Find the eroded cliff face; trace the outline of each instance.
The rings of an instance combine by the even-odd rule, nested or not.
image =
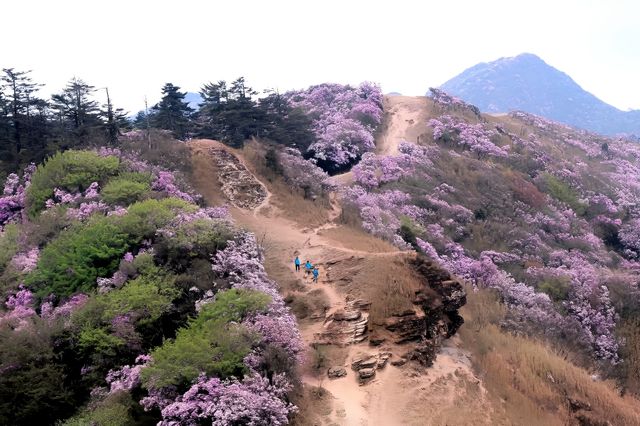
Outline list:
[[[316,343],[344,346],[366,342],[377,349],[362,353],[356,358],[367,359],[380,358],[379,353],[393,353],[392,365],[402,364],[408,360],[416,361],[424,366],[431,366],[443,341],[453,336],[464,321],[458,311],[466,302],[466,293],[461,283],[446,270],[423,256],[405,253],[394,256],[377,257],[373,259],[362,256],[346,256],[336,257],[326,262],[328,279],[339,284],[348,295],[343,308],[326,313],[322,330],[315,334]],[[370,369],[370,362],[360,363],[355,358],[352,366],[356,371],[360,367]]]
[[[458,311],[466,302],[466,293],[461,283],[448,272],[435,263],[422,256],[417,256],[410,264],[422,279],[422,288],[418,289],[412,302],[416,307],[391,316],[386,320],[385,328],[392,333],[396,343],[413,342],[417,343],[414,349],[410,350],[403,356],[410,360],[414,360],[425,366],[431,366],[443,341],[454,335],[464,321]]]

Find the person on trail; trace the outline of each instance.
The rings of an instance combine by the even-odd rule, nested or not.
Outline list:
[[[300,268],[301,262],[298,256],[296,256],[294,261],[295,269],[296,272],[300,271]]]
[[[313,268],[313,266],[308,259],[305,264],[305,275],[306,275],[310,274]]]
[[[316,283],[318,282],[319,270],[316,266],[313,270],[313,282]]]

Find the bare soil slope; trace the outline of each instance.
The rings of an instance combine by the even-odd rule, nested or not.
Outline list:
[[[297,424],[338,425],[401,425],[450,424],[451,419],[460,419],[455,424],[490,424],[488,404],[482,383],[472,372],[468,354],[459,347],[459,339],[448,342],[437,358],[434,366],[427,371],[422,367],[409,363],[399,366],[388,364],[364,385],[360,385],[350,365],[353,359],[363,354],[374,355],[384,352],[390,352],[392,363],[410,348],[411,344],[398,345],[384,342],[380,347],[371,347],[366,340],[349,344],[320,344],[327,335],[334,339],[338,321],[327,320],[335,313],[350,309],[348,299],[373,297],[370,312],[383,311],[386,307],[374,298],[386,281],[371,276],[386,271],[408,269],[405,263],[415,255],[410,252],[401,252],[386,243],[351,228],[341,230],[342,226],[334,222],[339,214],[339,207],[334,202],[326,212],[327,222],[313,228],[306,228],[290,218],[278,206],[278,193],[272,193],[269,182],[262,182],[268,194],[258,208],[251,210],[234,206],[223,192],[223,184],[218,181],[219,162],[214,160],[215,151],[222,149],[233,154],[243,162],[242,153],[210,140],[191,141],[193,164],[193,183],[209,204],[230,203],[233,217],[242,226],[256,233],[266,249],[266,264],[270,277],[280,284],[282,292],[293,301],[292,307],[297,314],[301,311],[300,328],[305,341],[309,344],[308,364],[300,369],[303,387]],[[310,278],[294,271],[293,259],[297,253],[303,261],[309,259],[321,267],[319,284],[312,284]],[[328,367],[344,367],[345,377],[329,379],[326,374]],[[345,272],[356,279],[344,280]],[[361,311],[361,318],[368,316],[369,312]],[[330,279],[334,277],[342,277],[337,283]],[[329,392],[318,392],[317,387]]]

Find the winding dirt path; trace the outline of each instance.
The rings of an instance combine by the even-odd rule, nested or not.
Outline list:
[[[391,366],[379,371],[374,380],[363,386],[359,385],[349,365],[352,358],[362,352],[376,352],[365,342],[348,345],[345,349],[344,365],[348,375],[339,379],[328,379],[323,373],[320,378],[303,371],[302,378],[304,384],[313,387],[320,386],[332,394],[330,412],[319,414],[314,421],[316,425],[375,426],[449,424],[487,424],[477,414],[467,413],[474,423],[451,423],[440,415],[448,410],[461,411],[456,401],[468,393],[468,383],[480,383],[473,374],[466,354],[452,342],[447,344],[428,373],[408,364],[400,368]],[[303,229],[280,213],[272,203],[274,195],[267,190],[267,197],[252,211],[231,207],[231,214],[239,225],[254,232],[265,248],[267,269],[271,278],[280,283],[292,282],[303,291],[298,293],[304,297],[317,289],[323,292],[330,305],[324,315],[346,308],[346,295],[333,282],[327,281],[327,264],[338,256],[356,256],[362,259],[399,256],[406,256],[407,252],[393,251],[358,250],[347,247],[344,241],[335,240],[324,232],[337,226],[335,221],[341,214],[340,206],[334,195],[331,199],[331,209],[328,222],[313,229]],[[220,204],[222,198],[216,189],[217,178],[210,157],[212,148],[219,149],[222,145],[214,141],[198,140],[191,142],[194,163],[194,183],[209,204]],[[296,273],[291,261],[297,253],[302,260],[311,259],[322,268],[319,285],[310,283],[310,279],[304,277],[302,272]],[[311,345],[326,326],[326,320],[300,320],[300,331],[306,343]],[[473,398],[464,398],[469,404],[462,411],[473,410],[482,411],[483,391],[481,383]],[[433,384],[447,382],[447,393]],[[397,136],[386,139],[396,145]],[[246,165],[238,152],[234,152],[242,164]],[[255,178],[265,187],[269,187]],[[387,149],[394,149],[390,144]]]

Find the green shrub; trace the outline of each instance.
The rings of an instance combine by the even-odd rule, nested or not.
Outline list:
[[[87,426],[91,425],[106,426],[133,426],[139,424],[131,415],[136,403],[129,392],[122,391],[116,393],[107,395],[104,399],[95,404],[91,407],[87,407],[73,417],[60,424],[60,426]]]
[[[102,157],[92,151],[78,151],[70,150],[62,153],[58,153],[51,157],[43,164],[38,167],[31,180],[31,184],[26,193],[26,199],[29,213],[32,217],[45,208],[45,202],[54,195],[54,189],[59,188],[71,192],[84,190],[93,182],[103,182],[109,177],[117,174],[119,166],[119,158],[112,156]]]
[[[153,181],[153,177],[152,173],[130,172],[122,172],[118,174],[118,178],[120,178],[139,183],[146,184],[150,186]]]
[[[159,200],[150,199],[135,203],[128,208],[128,213],[123,216],[114,218],[119,227],[130,235],[135,236],[140,240],[153,237],[158,229],[164,227],[175,217],[178,212],[193,212],[197,210],[197,206],[190,204],[185,201],[174,198],[166,198]]]
[[[111,217],[99,217],[85,225],[77,225],[61,233],[59,237],[54,240],[43,249],[36,270],[27,277],[27,283],[35,288],[39,296],[45,296],[52,293],[62,297],[68,296],[78,291],[87,292],[95,288],[97,278],[109,276],[118,266],[120,260],[133,244],[137,242],[131,235],[115,224]]]
[[[202,372],[220,377],[241,376],[245,371],[243,360],[257,341],[257,337],[239,323],[249,313],[263,309],[269,302],[269,297],[263,293],[233,289],[218,293],[215,301],[204,305],[198,316],[191,320],[188,327],[179,330],[174,340],[168,341],[151,353],[153,360],[151,365],[142,371],[144,387],[186,386]]]
[[[196,259],[208,259],[219,250],[224,249],[227,241],[233,237],[233,230],[226,222],[207,219],[201,219],[182,224],[173,230],[173,235],[161,238],[155,247],[159,259],[170,267],[179,272],[184,272],[191,264]]]
[[[570,283],[568,279],[558,278],[550,278],[538,284],[538,290],[539,290],[547,294],[553,301],[558,302],[566,300],[568,296],[570,288]]]
[[[554,198],[569,205],[574,210],[576,214],[581,215],[585,214],[586,210],[586,205],[579,201],[575,192],[565,183],[549,173],[544,173],[544,182],[547,192]]]
[[[169,198],[160,200],[148,200],[132,205],[125,216],[97,216],[86,224],[78,224],[63,232],[43,249],[36,270],[27,277],[27,283],[36,289],[38,295],[42,297],[52,293],[63,298],[79,291],[87,292],[95,288],[97,277],[108,277],[118,268],[120,260],[126,252],[140,244],[143,239],[153,237],[157,229],[164,226],[175,217],[177,210],[193,211],[196,207],[178,199]]]
[[[409,217],[403,216],[401,219],[401,225],[398,232],[401,238],[407,243],[411,245],[414,249],[419,250],[416,237],[421,231]]]
[[[101,195],[104,201],[113,205],[122,205],[126,206],[143,198],[150,190],[150,184],[145,182],[138,182],[124,178],[119,177],[109,181],[103,188],[101,192]]]
[[[101,328],[87,327],[82,330],[78,336],[78,345],[79,353],[88,358],[92,358],[96,360],[107,358],[112,358],[116,356],[118,350],[126,343],[123,339],[108,333],[105,329]]]
[[[180,290],[174,286],[174,278],[170,275],[151,276],[143,275],[128,282],[122,288],[97,296],[98,302],[104,304],[102,321],[108,322],[118,315],[130,314],[137,318],[136,324],[142,326],[151,324],[158,320],[160,316],[171,308],[171,302],[180,295]]]
[[[18,251],[18,242],[19,230],[17,225],[13,224],[9,224],[5,226],[4,230],[0,236],[0,273],[2,273],[12,258]]]

